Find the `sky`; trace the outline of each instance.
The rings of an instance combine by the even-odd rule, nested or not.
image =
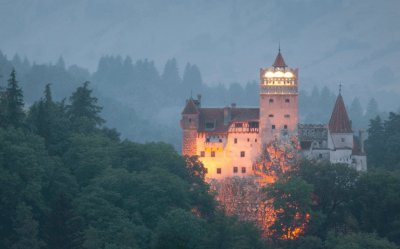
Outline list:
[[[154,60],[160,71],[168,58],[177,58],[181,71],[187,62],[198,65],[205,83],[211,85],[258,80],[260,67],[269,67],[273,62],[280,44],[284,58],[289,66],[299,68],[301,90],[309,90],[314,86],[327,86],[336,92],[340,82],[343,86],[343,93],[350,99],[357,95],[363,104],[374,96],[385,109],[398,108],[400,92],[400,0],[217,0],[205,0],[201,1],[177,0],[0,0],[0,50],[10,57],[17,53],[39,63],[55,62],[61,55],[68,65],[76,64],[85,67],[94,72],[100,57],[106,55],[130,55],[133,60],[147,58]]]

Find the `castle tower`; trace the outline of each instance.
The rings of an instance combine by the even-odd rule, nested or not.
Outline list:
[[[329,123],[329,130],[330,138],[328,141],[328,146],[333,149],[353,149],[353,132],[351,127],[351,123],[347,113],[341,92],[339,90],[339,94],[336,100],[335,104]]]
[[[197,143],[196,141],[198,132],[199,120],[199,112],[198,108],[200,108],[200,94],[197,100],[191,98],[186,101],[186,105],[182,113],[182,118],[180,123],[183,130],[182,145],[182,155],[187,155],[189,156],[196,155],[197,151]]]
[[[271,141],[276,137],[283,135],[292,134],[297,132],[298,118],[298,69],[289,68],[286,64],[279,48],[278,54],[272,66],[267,68],[260,68],[260,133],[262,144],[263,146]]]

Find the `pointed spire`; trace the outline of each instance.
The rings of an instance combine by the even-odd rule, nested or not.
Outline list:
[[[277,55],[273,65],[273,67],[287,67],[287,65],[286,65],[282,55],[281,52],[280,46],[280,42],[279,41],[278,55]]]
[[[339,95],[338,95],[329,123],[329,131],[332,133],[352,133],[351,124],[350,120],[349,119],[341,93],[341,84],[340,86]]]

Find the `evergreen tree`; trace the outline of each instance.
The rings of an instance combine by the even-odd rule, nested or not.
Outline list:
[[[99,115],[102,109],[97,103],[97,98],[92,96],[92,90],[88,89],[89,83],[87,80],[82,86],[77,88],[70,98],[70,104],[67,108],[67,112],[71,122],[74,130],[80,132],[85,132],[92,131],[98,126],[102,125],[105,121]]]
[[[356,98],[354,98],[351,104],[349,111],[349,115],[351,119],[352,123],[352,127],[354,131],[355,131],[363,127],[364,126],[363,119],[363,111],[359,100],[356,96]]]
[[[64,194],[60,194],[58,199],[55,202],[52,207],[51,212],[48,218],[48,223],[46,231],[47,237],[47,244],[49,249],[78,249],[82,247],[84,241],[83,232],[83,221],[81,217],[76,215],[73,208],[71,204],[71,200],[67,199]]]
[[[197,94],[197,93],[201,93],[202,89],[202,81],[201,74],[197,66],[196,65],[192,65],[189,63],[187,63],[184,72],[183,77],[183,81],[184,89],[186,89],[189,93],[190,91]]]
[[[16,79],[16,73],[14,68],[11,73],[8,81],[8,85],[6,89],[5,96],[5,116],[6,124],[16,127],[21,127],[23,123],[25,115],[23,108],[24,106],[22,89],[18,86],[18,82]]]
[[[16,216],[14,224],[14,230],[17,238],[16,242],[12,244],[12,249],[38,249],[44,246],[43,241],[40,241],[38,236],[39,232],[39,225],[37,221],[33,217],[32,213],[31,208],[24,203],[20,203],[16,209]]]
[[[371,119],[375,118],[379,113],[379,107],[377,101],[376,102],[375,98],[371,98],[368,103],[367,106],[365,116],[365,120],[366,118],[367,122]]]
[[[382,163],[382,161],[385,149],[385,132],[382,120],[381,120],[380,116],[376,116],[376,118],[370,120],[370,124],[368,130],[368,138],[365,142],[365,146],[368,157],[368,162],[370,166],[380,166]]]

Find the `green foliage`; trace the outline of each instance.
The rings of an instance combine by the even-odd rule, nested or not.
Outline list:
[[[355,233],[353,234],[342,235],[336,236],[329,236],[326,242],[326,249],[398,249],[399,247],[392,243],[391,243],[385,239],[380,238],[373,234]]]
[[[376,116],[375,118],[370,120],[370,125],[368,131],[369,138],[366,142],[366,151],[367,151],[369,167],[372,168],[381,168],[389,170],[399,170],[400,168],[400,114],[395,113],[391,112],[387,120],[382,121],[380,117]]]
[[[13,68],[8,81],[8,85],[5,91],[1,100],[1,105],[3,114],[2,115],[2,121],[3,121],[1,125],[4,127],[10,126],[17,127],[21,127],[24,121],[25,115],[23,108],[24,106],[22,89],[20,88],[16,79],[16,72]]]
[[[296,238],[295,229],[301,227],[307,223],[307,218],[311,210],[310,208],[311,202],[311,193],[314,187],[299,177],[294,176],[287,179],[283,178],[280,179],[271,185],[266,187],[265,191],[268,198],[273,201],[273,206],[276,213],[276,219],[271,229],[274,234],[274,238],[279,239],[283,238],[288,239]]]

